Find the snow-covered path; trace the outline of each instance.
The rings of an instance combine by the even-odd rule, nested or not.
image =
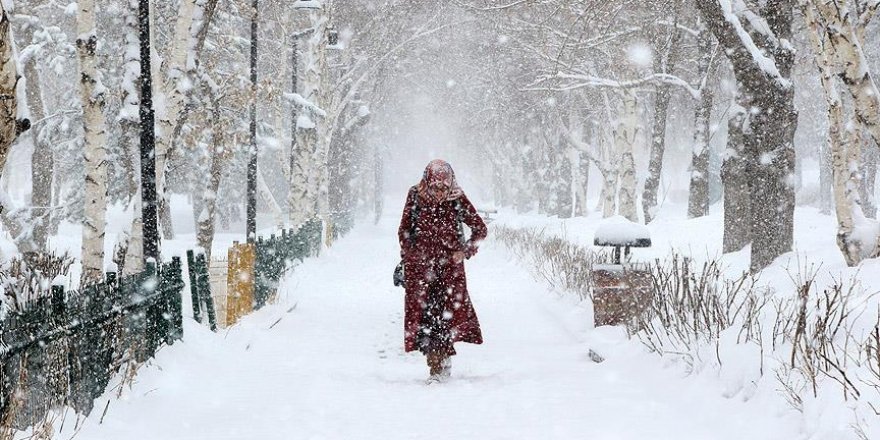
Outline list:
[[[76,439],[456,439],[799,439],[794,418],[753,400],[746,404],[741,397],[725,398],[716,382],[682,377],[680,368],[665,366],[661,358],[645,353],[638,344],[624,341],[612,331],[590,329],[587,312],[537,282],[502,248],[490,241],[468,265],[470,288],[486,341],[482,346],[459,345],[459,355],[453,360],[453,378],[446,384],[425,386],[427,370],[421,355],[402,353],[402,290],[391,286],[391,272],[397,255],[394,219],[388,218],[380,226],[361,225],[322,256],[302,265],[285,281],[278,304],[265,308],[219,336],[189,323],[185,343],[164,349],[121,400],[111,400],[102,424],[97,424],[108,398],[102,399]],[[609,359],[599,365],[588,360],[588,348],[600,348]]]

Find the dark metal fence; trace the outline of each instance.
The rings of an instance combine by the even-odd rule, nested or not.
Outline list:
[[[157,268],[155,263],[149,263],[145,271],[139,274],[118,278],[115,273],[108,273],[105,281],[78,291],[65,292],[63,286],[54,286],[43,296],[6,315],[0,322],[0,425],[20,429],[31,426],[42,420],[51,408],[67,406],[82,414],[91,413],[95,399],[103,394],[112,376],[129,362],[143,362],[151,358],[163,344],[172,344],[183,337],[181,293],[184,286],[180,259],[176,257]]]
[[[126,365],[141,363],[153,357],[162,345],[170,345],[183,338],[182,305],[181,297],[184,286],[180,257],[174,257],[170,263],[163,263],[157,268],[153,262],[140,274],[118,278],[115,273],[108,273],[105,281],[78,291],[65,292],[63,286],[53,286],[45,294],[14,311],[9,311],[0,322],[0,427],[24,429],[42,421],[51,409],[67,406],[86,416],[93,410],[94,401],[104,393],[111,378]],[[295,261],[319,254],[322,237],[322,221],[314,219],[301,227],[296,233],[286,230],[258,240],[256,246],[254,308],[263,307],[275,292],[284,273]],[[208,265],[204,255],[191,252],[187,255],[194,318],[201,323],[203,306],[212,329],[216,330],[217,321],[210,291]],[[349,212],[332,217],[334,239],[351,230],[353,219]]]
[[[254,309],[262,308],[277,289],[280,280],[286,269],[292,266],[295,260],[301,261],[310,256],[316,255],[321,245],[322,222],[318,219],[313,219],[305,224],[295,233],[288,230],[282,230],[280,234],[272,234],[269,238],[261,237],[256,242],[256,258],[254,272],[256,282],[254,300]]]

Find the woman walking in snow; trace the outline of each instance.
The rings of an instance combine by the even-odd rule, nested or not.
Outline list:
[[[405,270],[405,348],[407,352],[418,350],[426,356],[430,372],[428,383],[438,382],[449,377],[451,370],[450,356],[455,355],[454,342],[482,343],[482,335],[477,317],[468,294],[463,260],[475,256],[479,243],[487,236],[487,227],[457,183],[452,168],[446,161],[434,160],[428,164],[419,183],[409,190],[398,233]],[[471,238],[465,239],[462,224],[466,224],[471,230]]]

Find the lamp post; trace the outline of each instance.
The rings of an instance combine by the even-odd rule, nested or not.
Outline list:
[[[140,91],[141,95],[139,110],[140,124],[141,191],[143,231],[143,257],[146,263],[149,259],[159,262],[159,238],[157,220],[157,206],[154,111],[152,100],[151,56],[150,39],[150,23],[149,0],[139,0],[138,16],[140,45]]]
[[[291,93],[294,94],[298,93],[298,40],[299,36],[296,34],[291,35]],[[296,129],[298,114],[296,103],[291,103],[291,138],[290,161],[290,174],[293,176],[296,151]],[[293,207],[289,205],[288,209],[293,209]]]
[[[252,90],[252,94],[250,108],[250,136],[249,161],[247,169],[247,214],[246,226],[247,242],[252,243],[256,241],[256,220],[257,204],[256,200],[257,186],[257,155],[256,122],[257,82],[257,52],[258,12],[258,0],[252,0],[253,13],[251,24],[250,76]]]

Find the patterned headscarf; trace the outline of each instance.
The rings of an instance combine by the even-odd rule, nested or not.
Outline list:
[[[445,161],[439,159],[435,159],[429,163],[424,171],[422,179],[418,185],[418,192],[421,198],[433,202],[437,202],[429,190],[430,185],[439,182],[445,183],[449,188],[447,196],[445,200],[449,201],[458,199],[463,193],[456,180],[454,172],[450,164]]]

